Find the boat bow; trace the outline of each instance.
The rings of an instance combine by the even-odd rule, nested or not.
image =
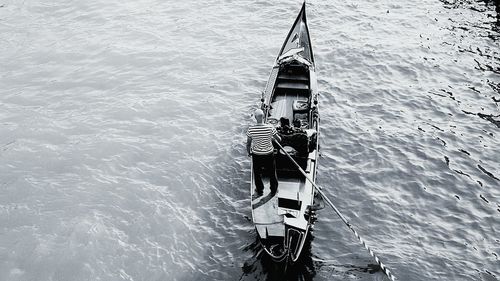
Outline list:
[[[306,13],[305,8],[305,1],[292,27],[289,32],[283,45],[279,53],[277,61],[279,65],[280,61],[280,58],[284,56],[291,51],[302,50],[296,54],[299,54],[304,59],[308,61],[314,67],[314,59],[309,32],[307,25]]]

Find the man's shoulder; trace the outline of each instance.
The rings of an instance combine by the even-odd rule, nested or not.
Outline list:
[[[261,131],[275,130],[274,126],[270,124],[253,124],[248,127],[247,132],[254,131],[263,132]]]
[[[272,129],[275,127],[271,124],[267,123],[265,124],[253,124],[249,126],[249,129]]]
[[[258,125],[256,124],[252,124],[250,125],[249,125],[247,130],[247,134],[249,134],[255,131],[256,130]]]

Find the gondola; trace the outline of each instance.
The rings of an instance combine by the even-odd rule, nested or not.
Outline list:
[[[265,121],[279,128],[281,117],[286,118],[295,124],[294,134],[282,136],[282,145],[285,151],[275,146],[276,166],[279,183],[278,191],[274,196],[270,194],[268,178],[264,177],[265,190],[263,195],[256,194],[252,166],[251,187],[251,196],[252,218],[261,244],[266,253],[277,262],[283,262],[292,263],[298,260],[315,218],[314,213],[314,201],[315,191],[312,185],[299,171],[288,155],[307,173],[308,177],[315,181],[317,172],[319,125],[318,100],[317,80],[315,70],[315,63],[306,18],[306,12],[304,3],[277,57],[261,99],[262,108],[265,113]]]

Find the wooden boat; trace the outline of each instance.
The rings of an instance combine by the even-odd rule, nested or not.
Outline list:
[[[261,100],[263,109],[265,113],[265,122],[280,128],[280,117],[285,117],[301,126],[292,136],[284,136],[281,144],[314,182],[317,168],[319,123],[317,81],[316,77],[314,58],[306,18],[305,3],[304,3],[279,53],[272,70]],[[278,191],[273,197],[270,193],[268,178],[264,177],[265,190],[262,196],[255,194],[255,187],[252,168],[251,186],[252,202],[251,200],[253,222],[264,250],[277,262],[285,261],[293,263],[299,258],[310,229],[314,220],[313,209],[315,192],[311,183],[301,174],[293,163],[282,150],[275,149],[277,173],[279,182]]]

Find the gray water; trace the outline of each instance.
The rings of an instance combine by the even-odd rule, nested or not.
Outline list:
[[[203,0],[199,1],[132,1],[2,0],[0,10],[0,280],[387,280],[361,245],[328,207],[319,212],[315,228],[301,262],[284,274],[262,254],[250,219],[251,213],[249,197],[250,162],[245,153],[245,133],[276,55],[302,3],[296,0],[260,1]],[[421,1],[331,1],[308,1],[307,11],[319,78],[321,121],[321,154],[318,181],[325,191],[399,280],[500,280],[500,107],[500,10],[498,1],[425,0]]]

